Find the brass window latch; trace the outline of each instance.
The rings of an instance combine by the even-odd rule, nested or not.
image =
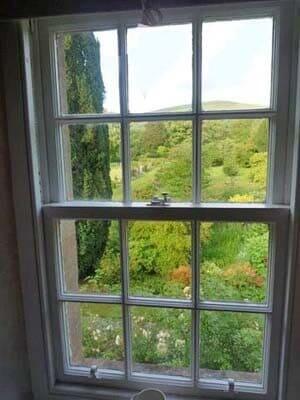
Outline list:
[[[157,196],[154,196],[148,204],[147,202],[147,206],[169,206],[170,204],[171,198],[170,198],[168,193],[167,192],[163,192],[161,198]]]

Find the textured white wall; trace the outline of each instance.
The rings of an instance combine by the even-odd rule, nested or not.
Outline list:
[[[32,398],[30,384],[30,379],[27,355],[21,292],[20,283],[14,214],[12,196],[6,123],[5,110],[3,96],[2,73],[0,68],[0,400],[28,400]]]

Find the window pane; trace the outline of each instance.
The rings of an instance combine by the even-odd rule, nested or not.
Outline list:
[[[248,382],[256,384],[261,384],[263,380],[263,357],[265,322],[265,316],[259,314],[211,311],[201,311],[200,316],[200,379],[228,380],[228,378],[232,378],[238,382]]]
[[[272,48],[272,37],[273,23],[272,18],[260,18],[256,19],[205,22],[203,26],[202,39],[203,52],[202,59],[202,106],[204,110],[218,110],[249,109],[270,107]]]
[[[120,371],[124,371],[124,348],[121,305],[81,303],[65,303],[64,307],[67,329],[67,337],[69,344],[69,361],[72,366],[88,366],[96,365],[101,369],[107,369]]]
[[[191,312],[187,310],[158,308],[140,307],[131,307],[131,324],[132,344],[133,372],[137,373],[150,374],[172,375],[184,377],[191,377]]]
[[[158,112],[186,111],[191,110],[192,94],[192,24],[185,25],[174,25],[145,28],[138,28],[128,29],[127,42],[128,48],[129,92],[129,106],[130,112],[147,112],[160,111]]]
[[[200,283],[200,296],[202,300],[231,301],[259,303],[266,303],[267,299],[269,252],[269,228],[267,224],[249,223],[202,223],[200,232],[201,248]]]
[[[120,148],[120,125],[111,123],[107,124],[70,125],[66,125],[62,127],[63,137],[64,177],[65,183],[67,200],[122,200],[122,174]]]
[[[185,299],[189,300],[191,296],[191,223],[177,222],[172,221],[164,222],[142,221],[128,222],[128,242],[130,286],[129,293],[133,296],[141,296],[150,297],[154,296]]]
[[[245,202],[264,202],[266,198],[268,155],[269,121],[266,119],[241,119],[239,120],[216,120],[204,121],[202,125],[202,169],[201,173],[202,201]]]
[[[119,78],[118,55],[118,39],[116,30],[104,31],[66,33],[60,33],[56,35],[56,41],[58,64],[59,86],[59,96],[60,108],[62,113],[75,114],[119,113]]]
[[[162,121],[158,122],[140,122],[130,124],[131,173],[132,195],[133,200],[140,200],[149,201],[152,197],[156,195],[161,197],[161,192],[168,192],[172,200],[179,201],[190,201],[192,198],[192,161],[193,157],[192,146],[192,125],[191,121]]]
[[[114,294],[119,295],[121,290],[120,253],[119,223],[115,221],[101,220],[60,220],[60,235],[61,261],[63,273],[65,291],[75,293],[106,294]]]

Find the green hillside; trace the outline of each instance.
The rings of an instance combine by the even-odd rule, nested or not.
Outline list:
[[[241,103],[229,101],[223,101],[215,100],[217,101],[212,101],[204,102],[203,105],[203,109],[206,111],[210,111],[231,110],[249,109],[258,108],[262,108],[262,106],[251,104]],[[191,111],[191,109],[190,105],[186,104],[182,105],[170,107],[169,107],[157,110],[159,112],[184,112]]]

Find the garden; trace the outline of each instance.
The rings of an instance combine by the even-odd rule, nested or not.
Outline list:
[[[200,251],[198,269],[200,280],[198,297],[202,300],[263,304],[267,301],[269,252],[269,226],[261,223],[200,222],[199,231]],[[207,202],[264,202],[266,194],[269,122],[264,119],[233,119],[229,120],[205,120],[201,128],[201,200]],[[192,267],[193,256],[191,223],[174,221],[129,221],[127,225],[127,236],[129,283],[129,295],[134,296],[190,300],[193,292]],[[186,120],[176,121],[135,122],[129,123],[131,196],[134,201],[149,201],[153,196],[168,192],[173,201],[192,201],[193,155],[192,121]],[[261,314],[223,311],[201,311],[199,321],[200,354],[199,365],[202,376],[224,378],[228,377],[258,383],[262,380],[265,326],[265,319]],[[192,316],[190,310],[132,306],[129,312],[133,371],[190,377]],[[121,162],[121,126],[114,123],[69,126],[65,134],[70,150],[70,159],[66,170],[71,172],[71,199],[89,200],[102,199],[122,201],[123,188]],[[79,221],[73,222],[76,235],[76,261],[73,265],[80,293],[115,295],[121,295],[121,280],[120,229],[118,221]],[[77,304],[77,314],[80,318],[83,365],[97,364],[108,369],[124,370],[124,347],[122,307],[116,304]],[[90,52],[88,56],[99,62],[99,43],[89,33],[65,35],[66,72],[68,81],[67,99],[72,112],[85,112],[84,107],[95,112],[103,112],[104,85],[101,78],[91,83],[90,77],[95,66],[86,62],[83,51],[88,47]],[[208,104],[208,108],[219,108],[219,102]],[[237,105],[228,103],[233,109]],[[184,105],[176,108],[184,110]]]

